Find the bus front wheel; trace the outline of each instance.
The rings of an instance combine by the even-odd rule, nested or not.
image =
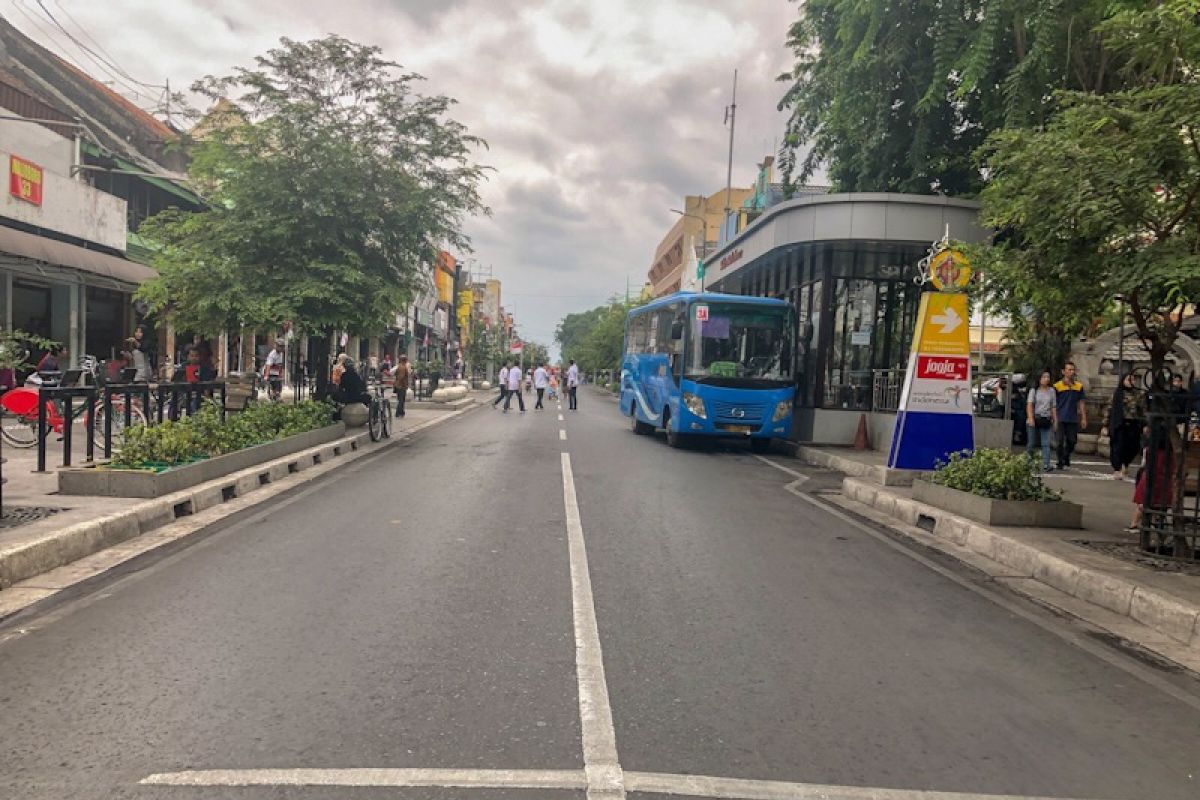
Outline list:
[[[687,439],[685,435],[668,427],[666,433],[667,442],[670,447],[678,449],[685,447],[687,443]]]
[[[635,435],[647,435],[653,433],[655,427],[648,423],[642,422],[637,415],[636,405],[631,410],[632,430]]]

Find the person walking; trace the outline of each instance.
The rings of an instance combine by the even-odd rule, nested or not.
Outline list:
[[[1116,480],[1124,480],[1129,466],[1137,455],[1141,447],[1143,420],[1142,396],[1135,385],[1132,373],[1126,371],[1114,393],[1110,407],[1107,422],[1110,444],[1110,463]]]
[[[400,355],[398,363],[393,371],[393,386],[396,394],[397,404],[396,417],[401,418],[405,416],[405,406],[411,375],[411,369],[406,355]]]
[[[566,383],[569,402],[569,410],[573,411],[577,410],[577,390],[579,385],[580,379],[579,369],[575,361],[571,359],[567,374]]]
[[[522,391],[521,392],[522,374],[520,366],[513,366],[508,371],[508,393],[505,399],[504,407],[503,411],[507,414],[513,395],[518,399],[521,414],[525,414],[525,410]]]
[[[500,370],[498,376],[498,382],[500,391],[498,396],[493,403],[493,408],[497,407],[500,403],[506,400],[508,388],[508,377],[510,370],[510,362],[506,361]],[[507,410],[507,402],[505,407]]]
[[[268,354],[263,369],[262,376],[268,387],[268,395],[271,400],[279,400],[282,394],[286,343],[284,339],[280,338],[275,340],[274,346]]]
[[[1041,372],[1038,384],[1028,395],[1026,403],[1026,423],[1027,429],[1026,452],[1032,458],[1037,447],[1041,448],[1043,470],[1048,472],[1053,469],[1051,462],[1051,443],[1052,433],[1057,422],[1057,394],[1052,385],[1052,375],[1048,370]]]
[[[543,398],[546,390],[549,385],[549,378],[545,364],[539,364],[533,374],[533,381],[537,396],[535,409],[544,411]]]
[[[1062,379],[1053,385],[1056,392],[1057,412],[1058,450],[1057,456],[1058,468],[1063,469],[1070,467],[1070,460],[1075,448],[1080,430],[1087,428],[1088,422],[1085,390],[1083,384],[1076,379],[1076,365],[1068,360],[1063,366]]]

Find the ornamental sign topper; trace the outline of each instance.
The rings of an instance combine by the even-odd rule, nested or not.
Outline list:
[[[10,155],[10,194],[14,197],[37,206],[42,206],[43,174],[43,169],[38,165],[14,155]]]
[[[970,281],[973,273],[968,258],[960,251],[949,247],[943,246],[930,256],[928,270],[928,279],[937,290],[954,292],[964,290]]]

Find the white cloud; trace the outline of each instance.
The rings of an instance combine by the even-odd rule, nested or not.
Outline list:
[[[479,264],[492,265],[525,335],[549,344],[556,322],[566,313],[587,308],[630,286],[639,288],[660,237],[675,221],[669,210],[683,195],[712,192],[724,183],[727,130],[721,125],[734,67],[740,68],[735,183],[749,183],[757,160],[774,149],[783,131],[783,116],[774,109],[785,87],[774,79],[791,61],[783,43],[797,6],[784,0],[543,0],[449,0],[440,3],[421,0],[138,0],[56,0],[45,5],[69,26],[65,10],[131,75],[148,83],[183,87],[205,74],[223,74],[276,44],[281,36],[304,40],[332,32],[380,46],[390,58],[427,77],[423,91],[448,94],[459,101],[452,114],[492,145],[480,158],[497,169],[483,191],[495,215],[469,223]],[[57,34],[47,37],[19,12],[36,13],[33,0],[19,0],[4,12],[13,24],[100,77],[98,68]]]

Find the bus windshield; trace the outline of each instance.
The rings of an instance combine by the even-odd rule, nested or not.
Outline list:
[[[789,308],[732,303],[701,303],[693,306],[689,315],[691,322],[685,377],[701,382],[724,386],[767,387],[791,383]]]

